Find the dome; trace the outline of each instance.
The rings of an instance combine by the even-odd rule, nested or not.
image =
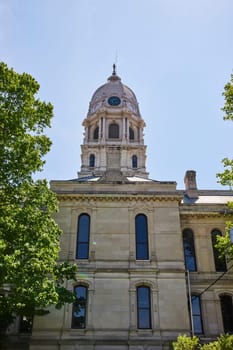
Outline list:
[[[91,99],[89,108],[88,115],[89,116],[101,109],[105,107],[110,108],[118,109],[125,108],[127,109],[140,118],[140,114],[137,100],[135,95],[133,91],[128,87],[121,82],[121,78],[117,75],[115,69],[115,65],[113,65],[113,73],[108,79],[107,83],[101,86],[96,90]]]

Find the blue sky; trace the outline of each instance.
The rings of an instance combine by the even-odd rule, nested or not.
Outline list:
[[[118,74],[124,83],[133,89],[137,97],[142,115],[147,125],[144,131],[147,148],[147,169],[152,179],[177,181],[178,188],[183,189],[183,179],[185,171],[192,169],[197,171],[197,182],[200,189],[215,189],[223,188],[217,183],[216,174],[222,170],[221,159],[227,156],[232,158],[232,139],[233,123],[223,121],[221,109],[224,103],[222,94],[224,86],[229,79],[233,68],[233,0],[227,0],[82,0],[0,0],[0,59],[19,72],[29,72],[40,84],[40,98],[53,103],[55,116],[48,134],[54,143],[46,159],[46,164],[40,176],[49,179],[70,179],[75,177],[80,167],[80,145],[83,139],[82,121],[86,116],[90,99],[95,90],[104,83],[112,71],[112,64],[116,61]]]

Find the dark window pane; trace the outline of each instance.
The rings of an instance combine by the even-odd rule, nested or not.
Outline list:
[[[232,297],[228,295],[223,295],[219,297],[221,298],[220,299],[222,315],[224,330],[225,333],[232,333],[233,331],[233,308]]]
[[[81,214],[79,218],[79,228],[78,235],[79,233],[78,239],[79,237],[79,242],[88,242],[89,238],[89,216],[86,214]]]
[[[193,314],[199,314],[200,312],[199,297],[197,296],[193,296],[192,299],[192,306]]]
[[[96,155],[92,154],[91,153],[89,161],[89,165],[90,167],[94,167],[95,165],[95,156]]]
[[[138,316],[139,314],[139,319],[138,328],[140,328],[149,329],[150,327],[150,314],[149,310],[145,310],[141,309],[140,311],[139,309]]]
[[[112,124],[110,124],[109,127],[109,138],[119,138],[119,128],[118,124],[114,123]]]
[[[72,324],[72,328],[79,328],[81,329],[86,327],[86,318],[87,298],[87,288],[84,286],[77,286],[74,291],[76,295],[77,300],[73,303],[73,311]]]
[[[89,244],[90,243],[79,243],[78,248],[78,252],[77,256],[78,254],[77,258],[80,259],[86,259],[88,258]]]
[[[75,293],[77,297],[77,298],[82,299],[84,299],[85,301],[87,294],[87,288],[84,286],[79,286],[75,288]]]
[[[147,243],[138,243],[136,246],[136,256],[137,260],[148,260],[148,250]]]
[[[196,271],[196,265],[195,250],[194,243],[193,232],[189,229],[187,229],[183,231],[183,244],[185,261],[185,265],[187,270],[192,271]]]
[[[130,140],[134,140],[134,131],[130,126],[129,131],[129,136]]]
[[[149,304],[150,294],[149,288],[145,287],[140,287],[142,288],[138,288],[138,303],[139,307],[148,307]]]
[[[136,259],[139,260],[146,260],[149,258],[148,253],[148,234],[147,223],[147,219],[145,215],[140,214],[138,215],[137,215],[135,219],[136,231]]]
[[[224,257],[220,257],[220,254],[218,250],[215,246],[217,242],[217,236],[222,236],[221,232],[217,230],[213,230],[211,233],[212,243],[214,259],[215,264],[215,268],[217,272],[223,272],[227,270],[226,261]]]
[[[202,328],[201,319],[200,321],[200,316],[195,316],[194,314],[193,318],[194,332],[196,334],[201,334],[203,333]]]
[[[93,139],[96,140],[98,139],[99,135],[99,127],[96,127],[93,134]]]
[[[137,157],[138,156],[134,155],[132,157],[132,168],[137,168]]]
[[[138,242],[147,242],[147,219],[145,215],[140,214],[136,216],[136,222],[137,238]]]
[[[33,318],[34,317],[26,316],[22,316],[20,317],[20,321],[19,332],[22,333],[30,333],[32,332]]]
[[[194,333],[197,334],[202,334],[203,332],[202,316],[201,313],[200,297],[196,295],[192,295],[192,313],[194,329]]]
[[[151,288],[142,286],[137,288],[137,306],[138,324],[138,328],[146,329],[150,329],[151,327],[151,314],[150,295],[150,289]]]
[[[188,257],[187,255],[186,260],[186,266],[187,270],[192,271],[196,271],[196,266],[195,257],[190,256]]]
[[[76,258],[81,259],[88,259],[89,253],[89,239],[90,223],[90,219],[89,215],[85,214],[81,214],[79,217],[78,223],[77,242],[77,249]]]

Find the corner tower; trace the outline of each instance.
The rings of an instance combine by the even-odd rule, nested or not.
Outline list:
[[[81,149],[81,170],[78,174],[79,178],[90,176],[104,176],[109,173],[117,173],[126,176],[138,176],[144,178],[148,178],[148,174],[146,171],[146,146],[144,145],[143,130],[145,123],[141,117],[137,100],[133,91],[128,87],[122,83],[120,78],[116,73],[116,68],[113,64],[113,71],[107,82],[96,90],[91,99],[87,116],[82,123],[85,128],[84,139]]]

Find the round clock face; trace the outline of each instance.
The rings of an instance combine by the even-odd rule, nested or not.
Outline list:
[[[121,102],[120,98],[116,96],[111,96],[108,100],[108,104],[112,106],[118,106]]]

